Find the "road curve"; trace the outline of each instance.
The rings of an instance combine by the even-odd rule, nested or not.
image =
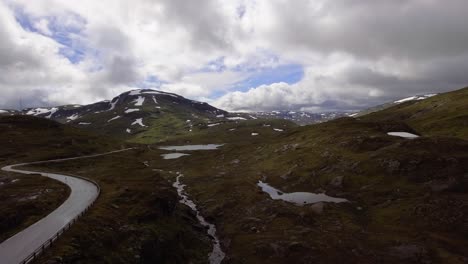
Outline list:
[[[14,169],[14,167],[19,166],[53,162],[59,162],[71,160],[96,157],[126,151],[130,149],[121,150],[98,154],[78,157],[35,162],[18,164],[6,166],[2,168],[3,171],[20,173],[25,174],[37,174],[57,180],[69,186],[71,190],[70,195],[64,203],[48,215],[0,244],[0,264],[9,264],[20,263],[40,247],[74,219],[96,200],[99,194],[99,187],[93,183],[84,179],[60,174]]]

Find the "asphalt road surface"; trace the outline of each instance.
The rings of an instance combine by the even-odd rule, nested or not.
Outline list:
[[[0,264],[13,264],[21,262],[55,235],[61,229],[69,223],[95,201],[99,194],[99,187],[89,181],[79,178],[71,176],[53,173],[47,173],[25,170],[15,169],[12,167],[50,162],[58,162],[70,160],[95,157],[125,151],[130,149],[128,149],[99,154],[79,157],[19,164],[7,166],[2,168],[3,171],[15,172],[25,174],[37,174],[57,180],[69,186],[71,190],[70,195],[66,201],[55,210],[48,215],[0,244]]]

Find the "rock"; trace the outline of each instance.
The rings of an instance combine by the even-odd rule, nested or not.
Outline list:
[[[330,184],[334,187],[339,188],[343,187],[343,182],[344,176],[339,176],[335,177],[335,178],[331,180]]]
[[[63,258],[60,256],[56,256],[46,262],[46,264],[56,264],[63,263]]]
[[[300,251],[300,250],[305,248],[303,244],[299,242],[293,242],[288,245],[288,249],[291,251]]]
[[[251,222],[262,222],[262,219],[254,217],[246,217],[242,219],[244,220],[242,221]]]
[[[312,207],[310,207],[313,212],[317,214],[322,214],[324,209],[324,203],[322,202],[318,202],[320,203],[316,203],[312,205],[310,206]]]
[[[450,191],[456,188],[458,184],[456,180],[457,179],[451,178],[447,181],[442,181],[444,182],[437,181],[439,182],[434,182],[431,184],[430,185],[432,191],[435,192],[439,192]]]
[[[401,165],[399,161],[397,160],[389,159],[385,159],[381,161],[381,164],[386,168],[389,173],[393,173],[399,170]]]
[[[285,180],[289,178],[289,176],[291,176],[293,172],[298,166],[296,163],[294,166],[289,169],[286,173],[280,176],[280,178],[285,179]]]
[[[425,258],[427,254],[427,253],[426,249],[420,246],[416,245],[401,245],[394,247],[390,248],[390,255],[397,257],[404,260],[408,260],[419,261]]]

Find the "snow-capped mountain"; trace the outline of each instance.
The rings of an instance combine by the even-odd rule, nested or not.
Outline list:
[[[142,142],[148,142],[162,140],[169,136],[190,134],[199,130],[213,127],[226,122],[238,122],[246,120],[265,119],[285,119],[300,125],[305,125],[323,122],[346,116],[360,116],[396,105],[416,100],[424,100],[436,94],[419,95],[401,99],[356,113],[340,112],[312,113],[301,111],[282,111],[239,113],[229,113],[205,103],[188,99],[176,94],[148,89],[140,89],[123,93],[109,101],[103,101],[87,105],[69,105],[50,107],[29,108],[21,111],[11,110],[0,110],[0,115],[9,115],[22,114],[46,118],[104,134]]]
[[[23,110],[22,114],[46,118],[86,129],[95,130],[101,133],[119,137],[135,139],[135,140],[153,138],[158,141],[170,135],[186,134],[217,121],[221,118],[228,118],[228,112],[216,108],[206,103],[196,101],[185,98],[176,94],[147,89],[141,89],[123,93],[109,101],[103,101],[87,105],[69,105],[46,108],[32,108]]]

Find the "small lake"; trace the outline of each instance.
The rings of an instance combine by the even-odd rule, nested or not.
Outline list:
[[[167,154],[162,154],[163,159],[177,159],[183,156],[186,156],[191,154],[181,153],[169,153]]]
[[[172,146],[168,146],[160,147],[158,148],[164,150],[177,151],[184,151],[203,150],[215,150],[224,145],[225,144],[206,144],[204,145],[190,145]]]
[[[296,204],[297,205],[303,205],[316,203],[321,202],[330,202],[337,203],[348,202],[348,200],[343,198],[338,198],[329,196],[324,193],[295,192],[291,193],[285,193],[261,181],[256,184],[263,189],[261,191],[268,193],[273,200],[281,200]]]

